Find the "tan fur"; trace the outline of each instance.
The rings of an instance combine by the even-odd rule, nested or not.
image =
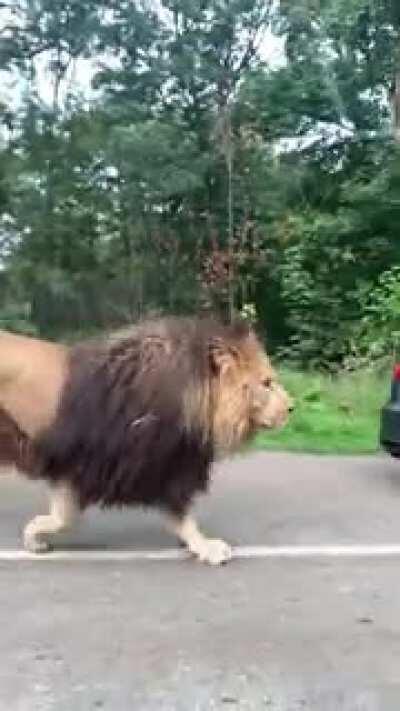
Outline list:
[[[34,553],[41,553],[46,552],[49,548],[48,536],[65,531],[72,527],[79,515],[79,507],[77,503],[75,495],[67,484],[59,484],[51,489],[50,494],[50,501],[49,514],[36,516],[29,522],[24,531],[24,545],[27,550]]]
[[[184,425],[188,431],[192,431],[197,428],[203,433],[204,439],[207,439],[210,422],[210,400],[211,388],[210,383],[200,385],[197,383],[193,382],[185,388],[182,399],[183,403],[183,413]]]
[[[207,538],[200,530],[195,520],[190,514],[181,519],[171,519],[170,523],[172,530],[185,545],[189,551],[191,553],[198,558],[200,562],[208,563],[212,565],[217,565],[227,562],[232,556],[232,549],[224,540]]]
[[[42,430],[52,423],[58,406],[60,394],[67,374],[67,359],[68,349],[63,346],[2,331],[0,335],[0,406],[11,416],[22,431],[30,437],[34,437]]]
[[[221,351],[221,359],[224,359],[223,366],[212,383],[214,408],[213,416],[214,422],[214,435],[217,445],[222,453],[231,451],[245,438],[247,433],[263,428],[275,428],[283,426],[293,405],[292,400],[277,381],[277,376],[267,356],[254,335],[251,332],[247,339],[231,352]]]

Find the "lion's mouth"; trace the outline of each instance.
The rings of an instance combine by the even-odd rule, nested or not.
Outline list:
[[[279,430],[286,426],[288,421],[288,416],[284,416],[273,420],[264,420],[258,425],[258,429],[267,430],[265,431]]]

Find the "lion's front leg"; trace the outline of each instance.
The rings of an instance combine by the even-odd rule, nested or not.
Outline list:
[[[208,538],[202,533],[193,517],[187,514],[180,518],[175,516],[170,519],[172,530],[186,546],[190,552],[198,558],[202,562],[208,563],[212,565],[218,565],[228,562],[232,557],[232,549],[227,543],[219,539],[212,539]]]
[[[30,521],[25,528],[23,538],[25,548],[29,551],[35,553],[39,553],[48,552],[50,545],[48,538],[53,534],[68,530],[74,523],[78,517],[80,511],[76,497],[70,486],[63,483],[52,488],[50,495],[50,500],[49,515],[38,515]]]

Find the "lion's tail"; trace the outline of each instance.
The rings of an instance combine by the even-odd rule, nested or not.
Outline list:
[[[35,467],[35,456],[33,442],[19,428],[11,417],[4,410],[0,408],[0,468],[14,466],[19,470],[28,474],[33,474]]]

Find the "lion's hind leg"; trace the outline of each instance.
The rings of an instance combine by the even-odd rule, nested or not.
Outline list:
[[[36,516],[28,523],[24,530],[23,538],[25,548],[29,551],[35,553],[42,553],[48,551],[50,547],[49,537],[54,534],[70,529],[79,516],[79,508],[76,496],[67,484],[63,483],[52,487],[50,494],[50,501],[49,514]]]

